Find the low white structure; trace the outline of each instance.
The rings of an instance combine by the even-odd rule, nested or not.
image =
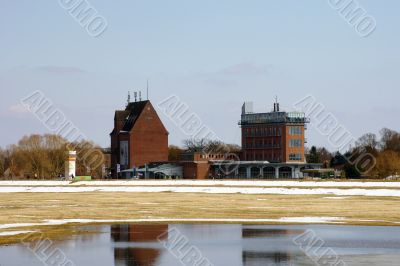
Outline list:
[[[67,160],[65,164],[65,178],[69,178],[77,176],[76,175],[76,161],[77,155],[76,151],[68,151],[68,156]]]
[[[304,163],[299,162],[297,163],[271,163],[267,161],[210,161],[212,164],[212,173],[223,178],[249,178],[272,179],[287,178],[292,179],[296,179],[303,178],[304,176],[302,171],[308,169],[322,169],[322,164]]]

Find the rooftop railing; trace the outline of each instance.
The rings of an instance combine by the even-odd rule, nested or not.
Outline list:
[[[276,123],[301,124],[305,124],[310,122],[310,119],[305,117],[305,113],[300,113],[294,112],[296,113],[276,112],[272,112],[270,113],[261,113],[243,114],[240,121],[239,120],[239,125],[258,124],[271,124]]]

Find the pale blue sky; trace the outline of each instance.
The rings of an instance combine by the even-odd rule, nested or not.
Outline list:
[[[360,37],[326,1],[264,0],[242,1],[233,0],[179,1],[89,1],[108,22],[108,29],[98,38],[91,37],[56,1],[0,0],[0,128],[1,132],[0,147],[17,142],[25,134],[49,132],[32,114],[22,112],[18,106],[19,100],[34,90],[41,90],[91,139],[103,146],[109,146],[109,134],[113,125],[114,110],[124,107],[127,91],[145,90],[146,78],[150,78],[150,98],[155,104],[174,93],[190,106],[190,110],[200,116],[205,124],[214,130],[220,138],[228,142],[240,143],[240,131],[237,123],[240,118],[241,103],[246,100],[253,100],[258,110],[269,110],[275,95],[279,96],[281,105],[288,107],[308,94],[312,94],[324,104],[355,137],[365,132],[378,132],[383,126],[400,130],[399,118],[400,80],[399,66],[400,28],[400,1],[359,0],[359,2],[377,21],[377,30],[367,38]],[[160,114],[170,133],[170,144],[180,144],[186,136],[165,116]],[[311,127],[308,133],[309,144],[328,145],[328,140]]]

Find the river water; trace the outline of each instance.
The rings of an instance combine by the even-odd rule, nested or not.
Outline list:
[[[273,225],[103,225],[99,226],[82,226],[78,228],[90,233],[74,236],[62,241],[50,242],[43,238],[31,244],[20,244],[0,247],[0,266],[26,265],[39,266],[46,265],[85,266],[89,265],[104,266],[108,265],[129,266],[175,266],[179,265],[218,266],[289,265],[400,265],[400,227],[377,227],[326,225],[289,225],[285,226]]]

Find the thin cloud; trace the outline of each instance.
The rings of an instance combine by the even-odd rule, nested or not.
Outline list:
[[[18,104],[11,105],[8,109],[9,112],[14,114],[18,114],[29,113],[29,110],[25,107],[22,105],[18,103]]]
[[[43,66],[41,67],[37,67],[36,69],[40,71],[48,72],[48,73],[64,75],[65,74],[83,74],[88,72],[86,71],[76,67],[60,66]]]
[[[265,79],[265,78],[270,76],[276,74],[275,68],[271,65],[266,65],[258,64],[251,62],[242,62],[237,64],[228,66],[212,72],[200,73],[195,76],[195,78],[201,81],[207,86],[214,86],[220,88],[229,88],[231,91],[235,88],[239,89],[242,88],[244,83],[249,84],[249,81],[254,82]]]
[[[230,75],[255,76],[253,75],[265,75],[270,73],[272,69],[272,67],[271,66],[263,65],[258,65],[254,63],[250,62],[244,62],[231,66],[230,66],[221,70],[216,72],[215,74]]]

